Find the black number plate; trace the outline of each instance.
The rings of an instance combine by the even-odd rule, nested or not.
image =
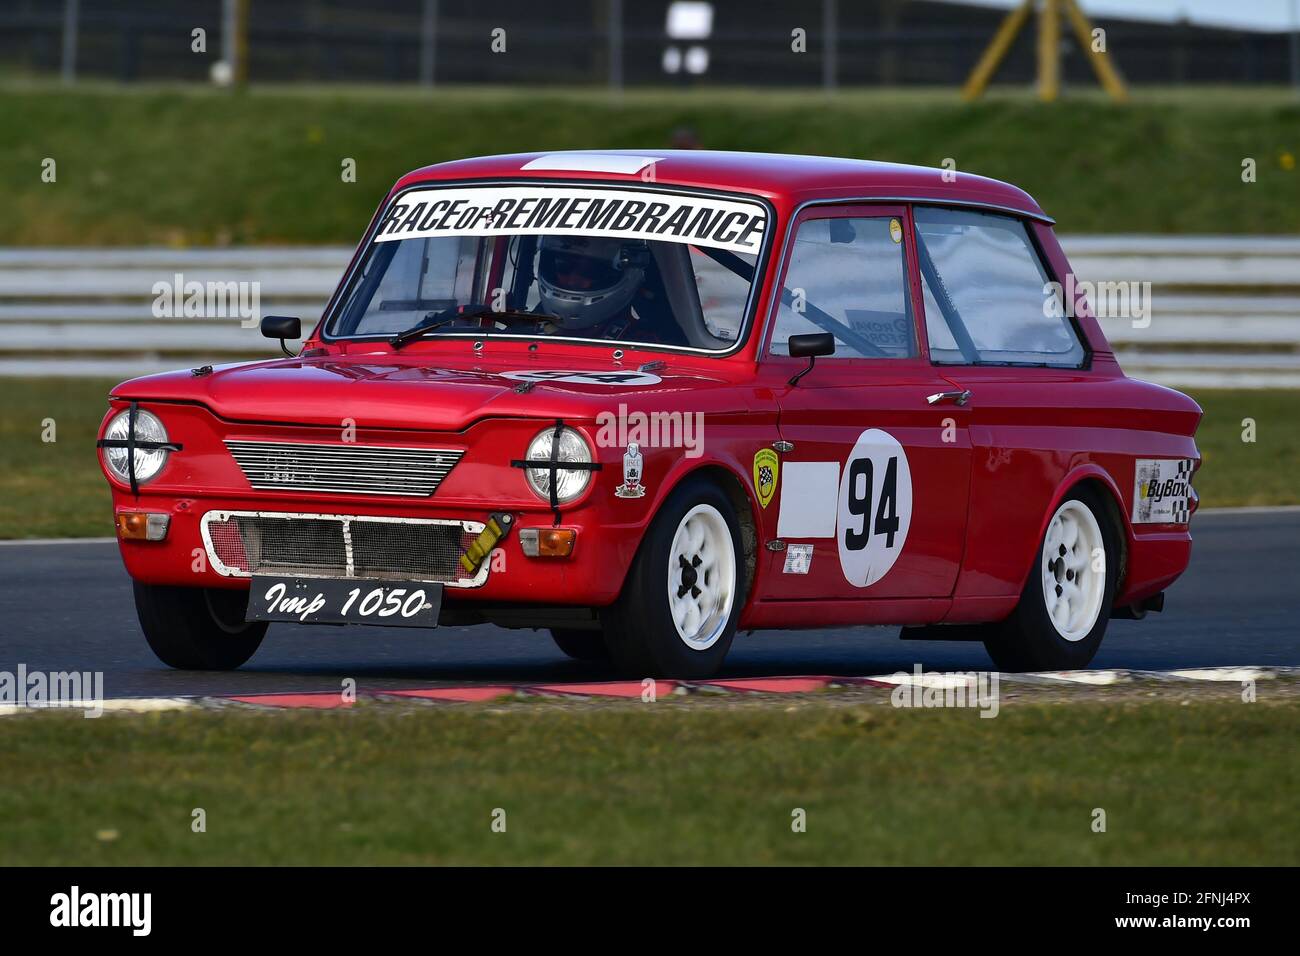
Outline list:
[[[246,620],[284,621],[299,623],[349,623],[385,626],[436,627],[441,604],[443,585],[436,583],[270,576],[255,575],[252,580]]]

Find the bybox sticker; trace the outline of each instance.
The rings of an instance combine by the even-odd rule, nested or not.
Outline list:
[[[1191,477],[1194,463],[1191,459],[1138,459],[1135,463],[1135,481],[1132,520],[1136,524],[1161,523],[1186,524],[1190,518]]]

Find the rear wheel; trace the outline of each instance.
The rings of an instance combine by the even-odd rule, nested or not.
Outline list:
[[[170,667],[185,670],[229,670],[237,668],[249,660],[259,647],[267,630],[267,622],[244,622],[249,592],[239,590],[156,586],[134,582],[134,592],[137,614],[147,642],[158,658]]]
[[[609,662],[610,656],[603,634],[597,630],[592,631],[552,628],[550,632],[554,642],[561,651],[569,657],[583,662]]]
[[[1073,669],[1086,667],[1098,651],[1107,626],[1116,583],[1118,559],[1118,539],[1101,498],[1089,488],[1075,488],[1059,506],[1049,522],[1032,571],[1015,611],[1002,624],[993,626],[985,645],[999,669],[1011,671]]]
[[[744,568],[739,522],[730,498],[712,482],[700,478],[688,480],[669,497],[653,521],[629,572],[622,596],[603,616],[606,640],[617,667],[632,676],[698,678],[710,676],[720,668],[733,640],[744,588]]]

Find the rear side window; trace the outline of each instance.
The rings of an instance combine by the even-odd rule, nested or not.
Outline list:
[[[1020,364],[1079,368],[1087,354],[1062,306],[1061,297],[1023,223],[1017,219],[993,214],[920,206],[915,211],[918,257],[923,286],[926,323],[932,361],[941,364]]]
[[[788,355],[788,336],[829,331],[836,337],[834,358],[900,358],[916,355],[901,221],[895,217],[879,217],[806,219],[797,228],[770,348],[771,354]]]

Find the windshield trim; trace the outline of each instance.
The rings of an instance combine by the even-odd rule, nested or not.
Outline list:
[[[328,304],[319,326],[321,342],[389,341],[393,333],[371,333],[360,335],[333,335],[329,331],[352,294],[362,266],[373,253],[375,233],[384,219],[384,213],[407,192],[442,188],[505,185],[576,186],[695,196],[728,198],[757,203],[765,209],[767,221],[735,342],[725,350],[609,339],[523,334],[493,329],[485,335],[493,340],[548,341],[565,344],[593,345],[632,351],[664,351],[722,357],[733,355],[745,347],[753,330],[760,286],[766,274],[777,229],[776,207],[765,197],[745,192],[641,183],[627,183],[595,179],[518,177],[511,178],[436,180],[413,183],[390,195],[375,215],[341,283]],[[450,331],[420,340],[426,342],[444,339],[484,338],[484,331]]]

